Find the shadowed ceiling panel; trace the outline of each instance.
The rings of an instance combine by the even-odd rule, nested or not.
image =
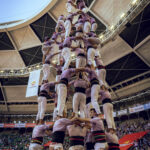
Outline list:
[[[150,12],[150,4],[135,18],[129,25],[120,35],[131,47],[135,47],[137,45],[149,35],[150,35],[150,14],[149,16]]]
[[[38,38],[29,26],[26,26],[26,27],[15,30],[10,32],[12,36],[15,41],[15,43],[16,43],[19,50],[21,49],[25,49],[31,47],[35,46],[34,47],[41,44],[40,40]]]
[[[128,6],[131,1],[132,0],[96,0],[96,1],[93,6],[92,8],[93,12],[95,12],[96,15],[108,25],[112,25],[116,24],[119,20],[120,19],[120,15],[125,12],[127,12]]]
[[[27,85],[28,81],[28,77],[20,77],[16,78],[4,78],[0,79],[0,81],[3,86],[7,86],[20,85]]]
[[[94,0],[85,0],[86,6],[89,7]]]
[[[35,47],[24,50],[19,51],[21,56],[24,61],[26,65],[27,66],[32,65],[38,63],[42,61],[42,55],[41,46],[37,46],[39,47]]]
[[[34,31],[41,41],[42,42],[44,41],[44,37],[46,36],[50,36],[50,38],[55,30],[56,22],[47,14],[46,14],[39,19],[30,25]]]
[[[150,65],[150,40],[149,40],[145,43],[141,46],[141,47],[136,50]]]
[[[120,82],[135,76],[145,72],[149,70],[150,69],[138,56],[133,53],[131,53],[126,56],[125,56],[111,64],[106,67],[107,71],[107,80],[109,85],[113,85]]]
[[[13,44],[11,42],[8,36],[5,32],[1,32],[0,35],[0,50],[14,50]]]
[[[118,36],[117,37],[114,41],[110,41],[108,44],[104,45],[105,46],[101,48],[100,51],[102,56],[102,60],[103,60],[105,65],[107,65],[126,55],[132,51],[132,49],[123,39]]]
[[[3,68],[15,69],[24,67],[24,63],[17,51],[13,51],[15,50],[11,51],[0,51],[0,67]]]

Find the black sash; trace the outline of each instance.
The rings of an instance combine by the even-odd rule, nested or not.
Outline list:
[[[65,84],[67,87],[68,83],[68,79],[66,78],[62,78],[60,81],[60,83]]]
[[[70,147],[73,146],[78,145],[80,145],[84,146],[84,137],[80,136],[73,136],[69,137],[70,139]]]
[[[85,93],[85,88],[80,87],[76,87],[75,89],[75,93],[78,92],[86,94]]]
[[[85,54],[81,53],[76,56],[79,57],[77,56],[86,57]]]
[[[105,69],[105,66],[101,65],[97,66],[98,69]]]
[[[103,105],[107,103],[111,103],[112,105],[112,100],[108,98],[107,98],[103,100],[102,103]]]
[[[103,130],[99,130],[101,131],[94,131],[92,132],[95,140],[95,143],[105,143],[106,141],[106,136]]]
[[[65,134],[65,132],[63,131],[55,131],[52,135],[52,142],[58,143],[62,143],[63,145]]]
[[[108,143],[109,147],[109,149],[107,150],[120,150],[119,145],[120,144],[112,143]]]
[[[49,96],[48,95],[47,91],[43,90],[41,92],[40,90],[39,96],[45,97]]]
[[[95,48],[93,46],[89,46],[88,45],[87,50],[90,48]]]
[[[49,64],[48,65],[51,63],[49,62],[51,61],[47,60],[46,59],[45,64]]]
[[[34,143],[42,145],[43,141],[43,137],[35,137],[37,138],[32,138],[31,141],[31,143]]]
[[[95,78],[90,81],[91,83],[91,87],[96,84],[99,84],[99,81]]]

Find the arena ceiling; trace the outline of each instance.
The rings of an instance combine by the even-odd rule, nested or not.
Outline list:
[[[101,51],[102,58],[107,69],[107,82],[110,88],[112,95],[113,99],[119,99],[122,97],[128,96],[146,89],[150,87],[150,18],[150,3],[145,8],[140,10],[138,14],[134,14],[134,16],[124,27],[122,31],[117,34],[117,35],[102,46]],[[62,14],[66,15],[67,13],[65,7],[66,0],[54,0],[50,7],[46,9],[38,15],[28,21],[21,24],[19,22],[17,26],[6,25],[10,28],[4,28],[5,24],[0,30],[0,69],[10,68],[11,69],[20,69],[25,67],[39,63],[42,61],[42,56],[41,47],[43,43],[44,37],[53,33],[56,25],[57,18]],[[29,98],[25,98],[26,87],[28,80],[28,76],[20,77],[0,78],[0,113],[33,113],[37,112],[37,103],[36,97]],[[118,22],[122,14],[127,12],[129,5],[133,0],[86,0],[86,4],[89,8],[89,14],[96,18],[98,23],[98,27],[97,34],[100,34],[110,27]],[[53,108],[53,105],[50,101],[46,109],[50,112]],[[71,105],[69,102],[69,108]]]

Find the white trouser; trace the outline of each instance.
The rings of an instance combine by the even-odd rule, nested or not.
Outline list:
[[[61,77],[61,75],[56,75],[56,82],[59,82]],[[58,85],[57,83],[55,86],[55,90],[57,94],[57,89]]]
[[[116,128],[113,115],[113,105],[110,103],[106,103],[104,104],[103,105],[103,110],[106,120],[108,128],[111,128],[116,129]]]
[[[63,111],[65,107],[66,100],[67,94],[67,88],[65,84],[59,84],[57,89],[58,89],[57,93],[58,91],[58,101],[57,106],[58,114],[59,116],[63,116]]]
[[[66,20],[65,23],[65,32],[66,30],[65,34],[65,38],[68,37],[69,37],[71,30],[72,25],[70,20]]]
[[[95,59],[94,61],[95,55],[95,49],[93,48],[89,48],[88,51],[87,56],[88,60],[88,64],[91,65],[95,66]]]
[[[107,143],[96,143],[94,146],[94,150],[102,150],[100,149],[105,150],[106,146],[107,148]]]
[[[96,71],[100,84],[100,86],[105,85],[106,85],[106,70],[104,69],[97,69]]]
[[[84,48],[85,44],[84,44],[83,40],[76,40],[76,44],[78,48],[79,47]],[[80,34],[80,33],[79,32],[79,34]]]
[[[71,60],[71,49],[66,47],[64,49],[63,47],[62,54],[63,58],[64,56],[65,62],[65,63],[62,69],[63,71],[69,68],[69,67]]]
[[[77,23],[76,25],[75,23],[76,31],[78,31],[83,29],[83,23]]]
[[[58,113],[56,106],[53,111],[53,121],[55,121],[57,116],[57,111]]]
[[[71,150],[84,150],[84,146],[80,145],[75,145],[77,146],[72,146],[68,149]]]
[[[56,143],[54,144],[50,144],[49,148],[51,149],[49,150],[63,150],[63,145],[60,143]]]
[[[84,25],[83,29],[84,33],[89,33],[91,29],[91,23],[89,22],[85,22]]]
[[[36,143],[30,143],[29,150],[42,150],[43,149],[42,145],[40,145]]]
[[[86,58],[81,56],[78,56],[76,59],[76,68],[85,67],[86,65]]]
[[[85,114],[86,118],[90,118],[90,109],[93,108],[92,103],[91,102],[87,104],[85,108]]]
[[[86,100],[86,95],[82,93],[78,92],[76,92],[73,97],[73,111],[76,115],[77,117],[78,115],[78,109],[80,106],[80,116],[81,118],[85,118],[85,114],[84,110],[85,112]]]
[[[36,120],[43,119],[45,114],[46,109],[47,101],[46,97],[41,96],[39,97],[38,98],[38,111],[37,115]]]
[[[91,27],[91,31],[95,32],[97,28],[98,24],[97,26],[97,23],[93,23]]]
[[[96,111],[97,114],[100,114],[101,113],[100,108],[98,102],[99,93],[100,89],[100,85],[98,84],[94,84],[91,88],[91,102],[93,106]]]
[[[48,80],[49,78],[50,72],[50,68],[49,64],[43,64],[43,80]]]

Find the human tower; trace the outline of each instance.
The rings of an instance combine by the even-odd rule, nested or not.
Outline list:
[[[38,111],[36,119],[36,126],[33,131],[32,140],[30,146],[30,150],[36,145],[36,147],[41,146],[42,140],[45,132],[49,127],[43,124],[44,117],[46,109],[47,99],[48,95],[54,96],[55,102],[55,106],[53,114],[53,120],[54,122],[51,134],[52,134],[52,142],[50,146],[50,150],[63,150],[63,144],[66,130],[68,131],[70,142],[70,146],[69,150],[80,150],[87,149],[103,150],[107,149],[112,150],[118,150],[119,148],[118,139],[116,135],[116,129],[113,116],[113,106],[110,93],[107,88],[105,80],[106,76],[106,70],[100,54],[101,42],[96,34],[97,24],[95,19],[87,14],[88,10],[85,4],[84,0],[68,0],[65,4],[69,15],[65,16],[61,15],[58,20],[55,30],[51,38],[46,36],[42,50],[43,54],[43,76],[38,99]],[[69,94],[69,89],[72,84],[75,90],[73,96],[72,103],[73,113],[71,118],[67,118],[65,111],[66,101]],[[55,82],[49,82],[50,72],[50,64],[55,68],[57,73]],[[104,128],[102,113],[99,106],[100,102],[102,104],[107,126]],[[75,54],[75,68],[70,68],[70,63],[73,61],[72,56],[73,51]],[[55,87],[55,95],[51,91],[52,87]],[[42,131],[40,136],[37,131]],[[73,76],[77,77],[73,80],[72,80]],[[57,63],[54,63],[54,58]]]

